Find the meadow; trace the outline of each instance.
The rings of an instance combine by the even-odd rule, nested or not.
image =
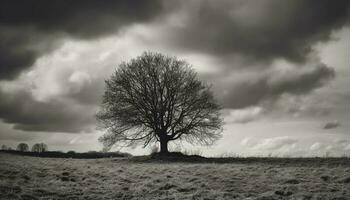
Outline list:
[[[0,199],[23,199],[27,200],[44,199],[162,199],[241,199],[249,200],[301,199],[350,199],[350,158],[310,158],[306,159],[278,158],[225,158],[174,160],[150,159],[146,156],[142,157],[131,157],[88,159],[56,158],[44,158],[0,153]]]

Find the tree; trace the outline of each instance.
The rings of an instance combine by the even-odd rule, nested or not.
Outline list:
[[[1,148],[1,150],[8,150],[8,147],[6,145],[2,145]]]
[[[32,147],[32,152],[42,153],[43,152],[47,151],[48,149],[47,145],[43,143],[36,143],[38,144],[34,144]]]
[[[18,143],[16,150],[18,151],[25,152],[29,151],[29,147],[28,144],[24,143],[20,143],[19,145]]]
[[[76,154],[76,152],[72,150],[71,150],[66,153],[68,154]]]
[[[173,57],[165,56],[161,54],[148,52],[126,63],[121,63],[113,75],[106,81],[106,87],[102,103],[101,109],[97,116],[101,128],[106,129],[106,133],[98,139],[106,147],[110,148],[117,144],[124,146],[132,146],[142,143],[145,147],[152,142],[160,142],[160,152],[165,154],[168,153],[168,142],[176,140],[185,141],[193,144],[196,143],[207,145],[211,144],[221,136],[221,132],[222,120],[219,112],[221,108],[217,103],[208,85],[198,79],[197,74],[187,62]]]

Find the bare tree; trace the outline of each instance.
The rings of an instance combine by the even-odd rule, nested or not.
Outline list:
[[[127,63],[122,63],[106,83],[106,89],[103,97],[102,110],[96,115],[101,127],[106,129],[107,133],[98,139],[108,148],[116,144],[120,144],[124,146],[136,145],[140,143],[145,147],[152,142],[160,142],[160,153],[168,153],[168,142],[175,140],[184,140],[190,143],[196,143],[208,145],[211,144],[221,136],[222,119],[220,117],[220,107],[215,100],[209,86],[199,80],[196,73],[188,63],[174,57],[170,57],[157,53],[152,53],[148,52]]]
[[[24,143],[20,143],[19,145],[18,143],[16,150],[18,151],[25,152],[29,151],[29,147],[28,144]]]
[[[1,148],[1,150],[8,150],[8,149],[7,145],[2,145]]]
[[[34,144],[32,147],[32,152],[42,153],[43,152],[47,151],[48,149],[47,145],[43,143],[36,143],[38,144]]]

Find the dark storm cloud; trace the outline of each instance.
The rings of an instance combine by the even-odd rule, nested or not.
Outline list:
[[[224,0],[214,1],[197,1],[191,6],[187,6],[189,1],[184,1],[182,10],[186,10],[187,16],[182,25],[173,27],[169,32],[174,35],[167,37],[175,43],[172,43],[186,49],[196,50],[219,55],[229,55],[234,54],[241,55],[250,60],[265,61],[270,61],[277,58],[283,58],[295,62],[301,62],[305,61],[309,53],[312,52],[312,46],[318,42],[329,40],[332,31],[340,28],[347,22],[349,15],[349,9],[350,1],[346,0],[333,1],[329,0],[298,0],[290,1],[270,0],[254,1],[250,0],[246,1],[236,1]]]
[[[0,24],[10,26],[33,26],[42,31],[47,32],[63,32],[80,37],[93,37],[108,33],[120,27],[115,25],[124,25],[137,22],[142,22],[150,19],[158,14],[162,7],[161,2],[159,1],[125,0],[110,1],[90,0],[76,0],[72,1],[50,0],[28,0],[24,1],[20,0],[2,0],[0,3]]]
[[[38,56],[39,52],[32,50],[27,50],[26,48],[27,42],[19,40],[16,36],[7,36],[3,34],[3,31],[0,27],[0,79],[11,79],[13,78],[22,71],[22,68],[30,66],[34,63],[37,56]]]
[[[17,93],[0,91],[0,97],[1,101],[0,108],[0,117],[3,122],[13,124],[15,129],[30,131],[62,132],[70,132],[75,133],[85,131],[89,132],[92,124],[94,124],[94,112],[91,106],[86,107],[81,105],[77,105],[72,102],[65,102],[62,100],[53,100],[49,102],[41,102],[34,99],[31,94],[25,91],[15,92]]]
[[[33,65],[37,57],[51,51],[53,49],[58,46],[59,42],[54,34],[50,35],[47,35],[40,33],[29,27],[21,27],[13,28],[5,27],[0,25],[0,79],[12,79],[16,77],[21,71]]]
[[[333,121],[335,122],[327,122],[323,127],[323,129],[334,129],[339,127],[340,125],[341,124],[337,121]]]
[[[294,61],[304,61],[307,55],[312,51],[312,47],[316,42],[328,40],[331,32],[345,24],[348,17],[349,1],[343,0],[336,1],[322,0],[317,1],[311,0],[305,1],[301,0],[282,2],[277,0],[249,1],[231,1],[227,0],[211,1],[183,1],[186,13],[176,15],[189,15],[183,25],[167,31],[171,32],[166,36],[167,42],[197,51],[202,51],[220,55],[240,54],[248,59],[269,61],[275,58],[284,58]],[[30,67],[38,57],[51,50],[58,45],[57,39],[64,37],[71,37],[89,39],[103,36],[114,32],[125,26],[135,23],[149,21],[160,15],[165,9],[162,1],[147,1],[127,0],[109,1],[89,0],[63,1],[29,0],[25,1],[15,0],[1,0],[0,5],[0,79],[12,79],[24,69]],[[178,6],[167,6],[174,7],[171,11],[179,12]],[[166,4],[179,4],[177,1]]]
[[[311,70],[300,73],[296,75],[287,74],[283,75],[273,74],[266,75],[261,77],[253,78],[232,86],[225,95],[220,95],[221,101],[225,107],[230,108],[242,108],[258,104],[265,100],[272,100],[277,98],[284,94],[302,95],[308,93],[314,89],[322,86],[330,80],[334,78],[335,74],[334,70],[323,64],[319,64]]]
[[[176,1],[167,3],[170,7],[169,13],[175,12],[175,17],[180,19],[179,25],[175,27],[164,25],[165,30],[161,30],[154,35],[161,34],[153,43],[163,43],[168,48],[178,48],[196,52],[204,53],[217,58],[226,58],[235,55],[245,60],[263,64],[250,66],[248,61],[241,68],[252,68],[258,72],[262,72],[270,67],[270,62],[276,59],[282,58],[292,62],[305,63],[308,56],[317,42],[329,40],[331,32],[341,27],[346,23],[350,1],[340,0],[336,1],[326,0],[296,0],[292,1],[268,0],[254,1],[246,0],[232,1],[228,0],[204,1],[184,1],[185,13],[180,12],[183,9],[171,4],[180,4]],[[19,73],[33,65],[38,58],[60,46],[62,38],[69,38],[91,40],[115,33],[123,28],[135,23],[149,22],[164,12],[162,0],[150,1],[123,0],[115,1],[91,0],[75,0],[71,1],[55,0],[0,0],[0,80],[9,79],[14,79]],[[14,124],[14,128],[31,131],[64,132],[78,132],[86,130],[94,123],[94,113],[93,109],[98,103],[103,92],[103,77],[89,84],[85,83],[79,91],[63,94],[55,100],[50,99],[44,102],[36,100],[29,91],[22,90],[10,92],[0,91],[0,117],[5,123]],[[263,74],[237,83],[224,83],[218,91],[228,90],[223,96],[220,92],[218,96],[226,108],[243,108],[258,104],[265,100],[277,99],[282,94],[304,95],[316,88],[323,86],[326,82],[334,77],[334,72],[329,66],[321,65],[305,71],[308,66],[300,67],[301,73],[276,79],[274,74],[267,75]],[[237,69],[232,63],[223,61],[230,69]],[[215,78],[219,80],[225,75],[220,74]]]
[[[71,37],[83,39],[91,39],[115,32],[121,28],[130,24],[148,21],[158,15],[162,10],[162,6],[161,1],[149,1],[127,0],[110,1],[90,0],[76,0],[72,1],[50,0],[28,0],[24,1],[18,0],[0,0],[0,79],[12,79],[23,70],[31,66],[39,56],[53,49],[52,48],[59,38],[66,37]]]
[[[307,95],[315,89],[323,86],[336,75],[332,67],[321,63],[315,50],[315,45],[332,40],[332,33],[349,24],[350,1],[344,0],[337,1],[323,0],[300,0],[290,1],[268,0],[257,1],[249,0],[238,0],[234,1],[226,0],[211,1],[207,0],[195,0],[176,2],[179,19],[174,22],[165,33],[163,41],[172,45],[182,50],[212,56],[222,65],[221,74],[209,75],[216,87],[216,94],[226,108],[244,108],[257,105],[267,101],[273,102],[279,99],[283,94],[298,95]],[[293,76],[282,75],[277,81],[275,77],[281,75],[273,73],[265,74],[270,71],[274,72],[273,68],[281,61],[297,66],[291,72]],[[236,76],[239,80],[233,81],[220,81],[230,74],[241,73],[243,76],[245,71],[253,71],[256,75],[252,77],[241,78]],[[311,63],[317,63],[318,67],[310,66]],[[277,66],[283,69],[289,67]],[[218,68],[215,64],[212,68]]]

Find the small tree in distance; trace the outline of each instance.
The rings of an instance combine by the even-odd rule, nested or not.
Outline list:
[[[18,151],[25,152],[29,151],[29,147],[28,144],[24,143],[20,143],[19,145],[18,143],[16,150]]]
[[[47,145],[43,143],[36,143],[38,144],[34,144],[32,147],[32,152],[42,153],[43,152],[47,151],[48,149]]]
[[[102,110],[96,115],[101,127],[107,130],[106,134],[99,138],[99,141],[103,143],[105,147],[110,148],[116,144],[120,144],[124,146],[132,146],[141,143],[145,147],[152,142],[160,142],[160,153],[164,154],[168,154],[168,142],[176,140],[185,141],[192,143],[196,143],[210,145],[221,136],[221,132],[222,120],[219,112],[221,108],[215,100],[209,86],[199,80],[196,73],[188,63],[174,57],[170,57],[157,53],[152,53],[148,52],[127,63],[120,64],[119,67],[106,83],[106,89],[103,97]]]
[[[7,145],[2,145],[1,148],[1,150],[8,150],[8,149]]]

